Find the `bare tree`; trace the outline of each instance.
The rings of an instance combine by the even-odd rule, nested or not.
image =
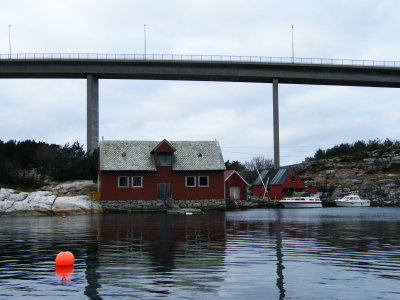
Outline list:
[[[266,169],[274,167],[273,166],[273,160],[271,159],[266,158],[263,156],[258,156],[251,159],[253,160],[250,161],[246,161],[244,164],[247,171],[253,171]]]

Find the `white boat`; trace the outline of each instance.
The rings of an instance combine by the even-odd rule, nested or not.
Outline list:
[[[336,200],[335,201],[336,205],[340,207],[362,207],[360,206],[369,207],[370,205],[370,200],[366,199],[362,199],[360,196],[354,193],[350,193],[352,194],[343,197],[343,198]]]
[[[304,195],[297,196],[287,197],[279,201],[286,208],[320,208],[322,207],[322,203],[319,197],[320,196],[312,196],[308,194],[307,196],[302,196]]]

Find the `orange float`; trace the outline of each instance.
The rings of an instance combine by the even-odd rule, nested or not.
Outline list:
[[[73,265],[63,266],[57,265],[55,271],[57,275],[58,276],[64,279],[70,276],[71,276],[74,271],[74,267]]]
[[[70,266],[74,264],[74,255],[69,251],[61,251],[56,257],[55,261],[57,266]]]

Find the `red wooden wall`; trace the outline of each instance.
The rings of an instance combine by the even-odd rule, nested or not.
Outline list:
[[[173,172],[171,167],[158,167],[158,172],[146,172],[134,171],[106,172],[104,171],[100,173],[100,188],[101,200],[157,200],[157,184],[163,182],[167,182],[171,183],[171,188],[172,198],[178,200],[214,199],[224,199],[224,178],[223,171],[195,171]],[[209,187],[185,187],[185,176],[195,176],[198,184],[198,176],[209,176]],[[143,176],[143,188],[131,188],[131,176]],[[130,187],[124,188],[118,188],[118,176],[130,176]]]

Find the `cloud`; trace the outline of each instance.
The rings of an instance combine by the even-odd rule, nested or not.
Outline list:
[[[7,55],[9,51],[8,25],[11,24],[11,44],[13,53],[38,52],[144,53],[144,23],[146,27],[147,53],[204,54],[287,57],[292,55],[291,25],[294,25],[294,48],[296,57],[339,58],[389,60],[400,60],[398,53],[399,43],[395,38],[399,24],[397,13],[400,3],[394,0],[380,1],[365,0],[345,1],[297,1],[293,0],[275,1],[254,0],[226,1],[194,1],[172,0],[167,1],[89,0],[29,1],[16,0],[3,3],[0,13],[0,53]],[[272,93],[271,84],[259,84],[133,80],[100,80],[100,135],[108,139],[139,139],[148,140],[165,138],[188,140],[202,139],[219,140],[226,160],[250,160],[255,154],[273,158]],[[400,95],[398,89],[289,85],[280,84],[279,89],[281,164],[300,162],[319,148],[326,148],[344,142],[353,142],[359,139],[400,139],[400,133],[397,125],[400,115]],[[75,142],[86,143],[86,80],[17,80],[1,79],[0,84],[0,139],[33,139],[62,144]]]

